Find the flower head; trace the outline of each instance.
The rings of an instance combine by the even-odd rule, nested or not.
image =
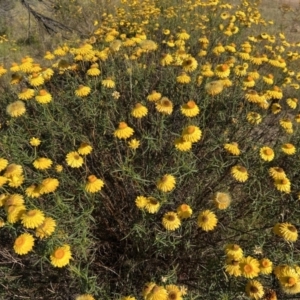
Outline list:
[[[52,97],[51,94],[46,91],[47,90],[41,89],[43,90],[40,90],[38,95],[35,97],[36,101],[42,104],[46,104],[52,101]]]
[[[4,170],[7,166],[8,164],[8,160],[3,158],[0,158],[0,172]]]
[[[18,100],[10,104],[6,107],[6,113],[12,117],[19,117],[25,113],[26,112],[26,108],[24,102]]]
[[[52,164],[52,160],[44,157],[40,157],[42,158],[37,158],[33,163],[34,167],[39,170],[44,170],[50,168]]]
[[[297,228],[293,225],[289,223],[281,223],[279,226],[279,232],[280,236],[281,236],[287,241],[293,242],[297,241],[298,237],[298,233]]]
[[[69,152],[66,156],[66,161],[69,166],[73,168],[78,168],[82,166],[84,161],[83,160],[82,156],[80,156],[78,152],[74,151],[73,152]]]
[[[193,212],[190,206],[186,204],[182,204],[177,207],[177,214],[180,219],[185,219],[191,217],[191,216]]]
[[[66,244],[61,247],[56,248],[52,253],[50,256],[51,263],[54,267],[58,267],[60,268],[65,266],[68,264],[69,264],[70,259],[72,259],[72,254],[69,245]]]
[[[280,179],[276,179],[274,182],[274,184],[277,190],[278,190],[285,193],[290,193],[291,189],[291,184],[289,179],[285,177],[285,178]]]
[[[206,84],[205,87],[206,92],[210,95],[214,96],[222,92],[223,90],[223,84],[221,80],[216,80],[218,81],[212,81]]]
[[[258,276],[260,270],[259,267],[259,261],[254,258],[249,256],[241,259],[240,264],[241,271],[243,276],[251,279]]]
[[[192,99],[185,104],[181,106],[181,112],[184,116],[189,117],[194,117],[198,115],[200,111],[200,110],[196,103],[195,103]]]
[[[236,277],[241,276],[241,272],[242,274],[240,267],[239,260],[237,260],[231,257],[229,257],[226,259],[225,270],[229,275]]]
[[[131,139],[128,143],[129,148],[133,150],[136,150],[140,145],[140,141],[136,139]]]
[[[18,98],[21,100],[28,100],[34,97],[35,91],[34,89],[25,88],[21,91],[22,92],[18,94]]]
[[[260,265],[260,273],[264,275],[268,275],[272,273],[273,266],[272,262],[268,259],[266,258],[264,258],[259,261]]]
[[[40,238],[41,239],[46,238],[52,235],[52,234],[55,230],[56,225],[56,221],[52,218],[50,217],[46,217],[43,222],[42,224],[41,224],[37,227],[35,232],[36,236]]]
[[[31,146],[36,147],[40,145],[41,141],[39,138],[32,137],[29,142]]]
[[[148,101],[155,102],[161,99],[162,96],[161,93],[158,92],[154,90],[151,92],[152,93],[148,95],[147,98]]]
[[[41,183],[38,188],[40,192],[40,194],[46,194],[51,193],[55,191],[59,185],[59,181],[55,178],[45,178]]]
[[[85,156],[83,155],[87,155],[91,153],[93,149],[91,145],[87,143],[81,143],[79,149],[78,147],[78,152],[79,154]]]
[[[260,149],[260,156],[263,160],[267,161],[271,161],[273,160],[275,155],[273,149],[272,149],[269,147],[265,146]]]
[[[170,115],[173,111],[173,103],[166,97],[162,97],[161,99],[156,102],[156,110],[161,113],[163,114]]]
[[[255,280],[249,280],[246,286],[246,292],[247,296],[248,296],[252,299],[253,299],[257,300],[262,298],[264,294],[264,290],[262,285],[259,281]]]
[[[148,200],[146,205],[145,207],[145,211],[146,209],[149,213],[153,214],[157,212],[158,212],[159,208],[160,208],[160,204],[158,200],[153,197],[148,197],[147,200]]]
[[[296,152],[296,148],[293,144],[289,143],[284,144],[282,145],[281,149],[285,154],[290,155],[294,155]]]
[[[232,258],[237,261],[238,261],[243,258],[243,251],[241,247],[239,245],[235,244],[227,244],[225,247],[225,252],[227,256]]]
[[[236,165],[231,168],[231,173],[234,178],[235,179],[240,182],[245,182],[248,178],[248,172],[246,168],[240,165]]]
[[[148,203],[148,198],[144,196],[137,196],[135,202],[136,206],[140,209],[144,209]]]
[[[197,223],[200,228],[205,231],[210,231],[214,229],[216,227],[218,220],[216,216],[212,211],[208,210],[203,210],[205,211],[200,212],[198,216],[198,220]]]
[[[241,152],[237,143],[235,142],[231,142],[233,143],[228,143],[224,144],[224,149],[231,154],[236,156],[240,155]]]
[[[193,143],[197,142],[201,139],[202,133],[202,132],[199,127],[191,125],[183,129],[182,136],[183,140],[189,142]]]
[[[32,250],[34,245],[34,239],[32,235],[28,233],[24,233],[17,237],[17,238],[14,243],[14,250],[17,254],[21,255],[25,255],[26,254]]]
[[[120,122],[118,128],[115,130],[114,135],[116,137],[120,139],[126,139],[132,136],[134,132],[135,131],[124,122]]]
[[[231,197],[229,193],[223,192],[216,192],[213,199],[215,205],[218,209],[223,210],[229,207],[229,206],[231,202]]]
[[[192,147],[192,142],[188,141],[185,141],[183,137],[182,136],[180,137],[175,139],[174,145],[175,143],[175,148],[180,151],[184,151],[182,152],[189,151]]]
[[[104,185],[104,182],[100,179],[98,179],[95,175],[91,175],[89,176],[88,177],[88,181],[85,186],[85,190],[90,193],[95,193],[101,190]]]
[[[157,181],[157,188],[163,192],[168,192],[172,191],[175,187],[176,183],[176,180],[174,176],[169,174],[165,174],[162,178]]]
[[[141,103],[137,103],[133,109],[132,108],[131,115],[136,118],[141,118],[145,117],[148,113],[148,111],[147,107],[142,105]]]
[[[90,87],[81,85],[80,84],[77,90],[75,90],[75,95],[79,97],[85,97],[89,95],[91,91]]]
[[[286,178],[286,174],[284,170],[282,168],[278,167],[273,167],[269,169],[269,173],[270,175],[274,180],[278,180]]]
[[[26,228],[33,229],[41,225],[45,219],[44,214],[41,210],[35,209],[22,213],[21,220],[22,225]]]
[[[162,221],[163,226],[168,230],[171,231],[175,230],[180,227],[181,223],[180,219],[176,213],[174,212],[168,212],[164,214]]]

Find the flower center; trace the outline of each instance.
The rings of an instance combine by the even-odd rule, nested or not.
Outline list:
[[[95,182],[97,179],[98,178],[94,175],[90,175],[89,177],[88,175],[88,181],[91,183]]]
[[[30,212],[29,210],[26,214],[27,216],[32,217],[36,215],[38,213],[36,211],[32,210]]]
[[[247,173],[247,171],[245,167],[241,166],[240,166],[237,168],[239,172],[243,173]]]
[[[20,237],[16,239],[15,244],[18,246],[22,246],[25,242],[25,241],[24,237]]]
[[[47,91],[43,89],[41,91],[40,89],[39,95],[41,96],[45,96],[47,93]]]
[[[191,100],[187,102],[187,107],[191,109],[195,107],[196,105],[194,101],[192,100]]]
[[[161,105],[165,107],[171,107],[172,105],[171,101],[170,101],[166,99],[164,99],[163,101],[162,99]]]
[[[273,154],[273,151],[270,149],[265,149],[264,153],[269,156]]]
[[[189,126],[187,129],[188,134],[193,134],[195,131],[195,127],[193,126]]]
[[[158,202],[155,198],[151,197],[148,198],[148,199],[151,205],[157,205],[158,203]]]
[[[288,226],[288,230],[294,233],[295,232],[297,232],[297,229],[294,227],[296,226],[290,225]]]
[[[136,110],[137,109],[142,107],[142,104],[141,103],[137,103],[135,106]]]
[[[288,280],[288,284],[290,285],[294,285],[296,283],[296,279],[292,277],[289,277]]]
[[[288,143],[284,145],[284,148],[291,149],[293,148],[293,145],[289,143]]]
[[[244,266],[244,269],[245,273],[251,273],[253,270],[252,266],[248,264]]]
[[[188,211],[188,205],[184,204],[181,205],[181,210],[184,211]]]
[[[65,253],[63,249],[57,249],[54,253],[54,257],[57,259],[62,259],[64,257]]]
[[[258,288],[254,286],[251,286],[250,288],[250,292],[255,294],[256,293],[258,292]]]
[[[167,217],[168,221],[175,221],[175,217],[176,216],[170,215]]]
[[[125,129],[127,126],[128,125],[124,122],[120,122],[119,125],[119,129]]]
[[[172,291],[168,293],[168,299],[176,300],[177,296],[176,292]]]

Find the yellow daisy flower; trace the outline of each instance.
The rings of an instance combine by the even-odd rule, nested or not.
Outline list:
[[[67,165],[73,168],[78,168],[82,166],[84,162],[82,156],[80,156],[78,152],[74,151],[73,152],[69,152],[66,156],[66,159]]]
[[[180,219],[185,219],[191,217],[191,216],[193,212],[190,206],[186,204],[182,204],[177,207],[177,214]]]
[[[196,103],[195,103],[192,99],[185,104],[181,106],[181,112],[184,116],[189,117],[194,117],[198,115],[200,111],[200,110]]]
[[[163,114],[170,115],[173,111],[173,103],[166,97],[162,97],[161,99],[156,102],[156,110],[161,113]]]
[[[246,168],[240,165],[236,165],[231,168],[231,173],[234,178],[235,179],[240,182],[244,182],[247,181],[249,174],[248,176],[248,172]]]
[[[41,225],[43,222],[45,218],[44,214],[41,210],[35,209],[31,210],[30,210],[22,214],[21,218],[21,222],[24,227],[26,228],[33,229]]]
[[[296,152],[296,148],[293,144],[289,143],[285,143],[287,144],[282,145],[281,149],[285,154],[290,155],[294,155]]]
[[[56,248],[52,253],[50,256],[51,264],[55,267],[56,267],[60,268],[65,266],[68,264],[69,264],[70,259],[72,259],[72,254],[69,245],[66,244],[61,247]]]
[[[255,280],[250,280],[252,281],[248,281],[248,282],[245,289],[247,296],[253,299],[257,300],[262,298],[264,294],[264,290],[263,286],[259,281]]]
[[[188,141],[185,141],[183,137],[179,137],[178,139],[177,137],[174,143],[176,149],[180,151],[189,151],[192,147],[192,142]]]
[[[13,102],[6,107],[6,111],[9,116],[14,117],[19,117],[25,113],[26,112],[26,108],[24,102],[18,100],[14,102]]]
[[[87,143],[81,143],[79,149],[78,147],[78,152],[79,154],[84,156],[89,154],[91,153],[93,149],[91,145]]]
[[[101,190],[104,185],[104,182],[100,179],[98,179],[95,175],[91,175],[89,176],[88,177],[88,181],[85,186],[85,190],[90,193],[95,193]]]
[[[274,150],[269,147],[265,146],[260,149],[260,157],[265,161],[272,161],[274,159],[275,155]]]
[[[158,212],[159,208],[160,208],[160,204],[158,200],[153,197],[149,197],[146,199],[148,199],[147,203],[145,207],[145,211],[146,210],[150,213],[154,214],[154,213]]]
[[[181,226],[181,222],[179,217],[178,216],[175,212],[168,212],[164,214],[162,221],[162,223],[166,230],[173,231],[177,229]]]
[[[240,155],[241,152],[239,148],[237,143],[235,142],[230,143],[224,144],[224,149],[231,154],[236,156]]]
[[[197,223],[200,228],[205,231],[210,231],[214,229],[216,227],[218,220],[216,216],[212,211],[208,210],[203,210],[205,211],[200,212],[198,216],[198,220]]]
[[[44,157],[40,157],[42,158],[37,158],[33,163],[33,165],[36,169],[41,170],[45,170],[51,167],[52,163],[53,163],[52,160]]]
[[[78,89],[76,90],[75,91],[75,95],[79,97],[85,97],[89,95],[91,91],[91,88],[87,86],[79,85]]]
[[[240,264],[241,271],[243,276],[251,279],[258,276],[260,271],[259,266],[259,261],[256,259],[252,257],[248,256],[241,259]]]
[[[132,136],[134,132],[135,131],[124,122],[120,122],[118,127],[119,128],[115,130],[114,135],[116,137],[119,139],[126,139]]]
[[[128,143],[129,148],[133,150],[136,150],[140,145],[140,141],[136,139],[131,139]]]
[[[218,192],[214,194],[213,201],[215,205],[218,209],[223,210],[229,207],[229,206],[231,202],[231,197],[229,193],[222,192]]]
[[[24,233],[17,237],[17,238],[14,243],[14,245],[13,247],[15,252],[20,255],[24,255],[31,251],[33,249],[34,243],[34,239],[32,235],[28,233]]]
[[[162,178],[158,180],[156,185],[159,190],[163,192],[168,192],[172,191],[175,187],[176,183],[176,180],[174,176],[169,174],[165,174]]]
[[[131,115],[136,118],[141,118],[145,117],[148,113],[148,111],[147,107],[142,105],[141,103],[137,103],[133,109],[132,108]]]
[[[183,129],[182,136],[183,140],[189,142],[194,143],[198,142],[201,138],[202,134],[202,132],[199,127],[191,125]]]

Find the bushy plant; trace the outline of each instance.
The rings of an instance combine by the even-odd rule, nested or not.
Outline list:
[[[0,236],[5,241],[4,250],[27,270],[46,276],[43,286],[54,283],[53,299],[83,294],[75,299],[113,298],[157,300],[174,299],[261,299],[276,299],[276,295],[300,293],[300,280],[297,225],[299,220],[299,107],[299,43],[287,41],[284,33],[269,34],[274,22],[262,19],[256,2],[242,1],[238,6],[222,1],[122,1],[117,7],[115,14],[104,14],[92,36],[78,44],[66,44],[46,53],[43,61],[37,65],[30,56],[25,56],[20,62],[0,68],[0,74],[10,80],[9,92],[1,96],[1,190],[0,202],[2,218]]]

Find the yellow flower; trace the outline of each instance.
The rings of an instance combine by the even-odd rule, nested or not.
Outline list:
[[[218,192],[214,194],[213,200],[215,205],[218,209],[223,210],[229,207],[229,206],[231,202],[231,197],[229,193],[222,192]]]
[[[189,151],[192,147],[192,142],[188,141],[186,141],[182,138],[184,137],[178,137],[180,138],[176,138],[175,143],[174,141],[175,147],[176,149],[180,151]]]
[[[79,85],[78,89],[76,90],[75,91],[75,95],[79,97],[85,97],[89,95],[91,91],[91,88],[87,86]]]
[[[28,100],[34,97],[35,92],[34,89],[24,88],[21,93],[18,94],[18,98],[21,100]]]
[[[59,181],[55,178],[47,178],[45,179],[44,179],[38,188],[39,188],[41,194],[46,194],[51,193],[55,191],[59,185]]]
[[[156,110],[161,113],[164,114],[170,115],[173,111],[173,103],[166,97],[162,97],[161,99],[156,102]]]
[[[129,148],[135,150],[140,146],[140,141],[135,139],[131,139],[128,143]]]
[[[24,199],[22,195],[18,194],[13,194],[11,195],[7,195],[5,198],[5,206],[6,210],[9,206],[20,206],[24,204]]]
[[[283,269],[281,273],[278,277],[280,284],[284,292],[288,294],[296,294],[300,292],[300,280],[299,275],[294,268],[287,266],[287,267]]]
[[[137,103],[133,109],[132,108],[131,115],[136,118],[141,118],[145,117],[148,113],[148,111],[147,107],[142,105],[141,103]]]
[[[44,58],[48,60],[52,60],[56,57],[49,51],[46,51],[46,53],[44,57]]]
[[[185,104],[181,106],[181,111],[184,116],[189,117],[194,117],[198,115],[200,111],[199,108],[196,103],[192,100],[190,100]]]
[[[14,243],[14,250],[17,254],[21,255],[25,255],[26,254],[32,250],[34,245],[34,239],[32,235],[28,233],[24,233],[17,237],[17,238]]]
[[[39,91],[39,95],[38,95],[35,97],[36,101],[42,104],[46,104],[50,102],[51,102],[52,98],[51,94],[46,91],[46,90],[43,89]]]
[[[21,221],[22,225],[26,228],[33,229],[41,225],[45,219],[44,214],[43,212],[37,209],[33,209],[23,213],[21,217]]]
[[[162,221],[163,226],[168,230],[170,231],[174,231],[175,230],[181,226],[181,222],[179,217],[178,216],[175,212],[168,212],[164,214]]]
[[[29,78],[29,82],[31,86],[37,87],[43,84],[44,84],[44,78],[40,75],[42,74],[37,73],[33,73]]]
[[[206,84],[205,87],[206,92],[210,95],[214,96],[222,92],[223,90],[223,84],[221,80],[216,80],[218,81],[212,81]]]
[[[260,149],[260,157],[265,161],[271,161],[273,160],[275,155],[273,149],[272,149],[269,147],[265,146]]]
[[[114,135],[116,137],[119,139],[126,139],[132,136],[134,132],[135,131],[124,122],[120,122],[118,127],[119,128],[115,130]]]
[[[0,158],[0,172],[4,170],[7,166],[8,164],[8,160],[3,158]]]
[[[1,187],[7,183],[8,179],[7,177],[1,176],[0,177],[0,187]]]
[[[87,155],[91,153],[93,149],[91,145],[87,143],[81,143],[79,149],[78,147],[78,152],[79,154],[85,156],[83,155]]]
[[[19,117],[25,113],[26,111],[25,105],[24,102],[18,100],[10,104],[6,107],[6,111],[8,115],[10,115],[12,117]]]
[[[220,78],[227,78],[230,74],[230,69],[229,65],[225,64],[219,64],[221,65],[217,65],[217,66],[214,72],[215,72],[216,75]]]
[[[197,142],[201,139],[202,133],[202,132],[199,127],[191,125],[190,125],[183,130],[182,135],[183,140],[193,143]]]
[[[146,40],[144,40],[140,43],[140,47],[144,50],[149,51],[154,51],[156,50],[158,46],[157,45],[154,41],[145,39]]]
[[[269,169],[269,173],[271,177],[275,180],[282,179],[286,178],[286,174],[284,170],[282,168],[278,167],[273,167]]]
[[[287,143],[283,145],[282,148],[281,148],[284,153],[288,155],[294,155],[296,153],[296,149],[294,145],[290,143]]]
[[[239,261],[234,259],[235,258],[229,257],[226,259],[225,270],[229,275],[234,276],[236,277],[241,276],[241,271]]]
[[[68,264],[69,264],[70,259],[72,259],[72,254],[69,245],[66,244],[61,247],[56,248],[52,253],[50,256],[51,263],[54,267],[58,267],[60,268],[65,266]]]
[[[12,206],[14,205],[7,207],[7,220],[8,222],[13,224],[19,221],[21,216],[26,210],[25,206],[24,205],[16,206]]]
[[[33,184],[34,185],[29,186],[25,191],[26,195],[31,198],[36,198],[40,197],[41,193],[40,192],[40,187],[37,186]]]
[[[113,88],[115,87],[115,83],[111,77],[109,77],[107,78],[102,80],[102,85],[107,88]]]
[[[37,158],[33,163],[34,167],[39,170],[44,170],[50,168],[52,164],[52,160],[47,158],[41,157],[42,158]]]
[[[9,176],[5,176],[7,177],[8,185],[11,187],[17,187],[21,186],[24,181],[24,176],[22,175],[13,175]]]
[[[92,76],[98,76],[102,73],[101,72],[99,69],[99,65],[96,63],[94,64],[92,64],[90,68],[87,71],[87,75]]]
[[[73,168],[78,168],[82,166],[84,162],[83,158],[79,154],[78,152],[74,151],[73,152],[69,152],[66,156],[66,160],[67,164],[68,165]]]
[[[95,193],[101,190],[104,185],[104,182],[100,179],[98,179],[95,175],[91,175],[89,176],[88,177],[88,181],[85,186],[85,190],[90,193]]]
[[[272,263],[269,259],[265,258],[264,258],[259,261],[260,265],[260,273],[264,275],[268,275],[272,273],[273,268],[273,264]]]
[[[181,289],[182,288],[172,284],[166,286],[166,289],[168,293],[168,300],[182,300],[182,295],[183,297],[184,293]]]
[[[173,58],[171,54],[167,53],[168,54],[163,54],[161,61],[160,59],[160,64],[163,66],[167,66],[171,64],[173,62]]]
[[[256,125],[260,123],[261,123],[262,119],[261,115],[255,112],[250,112],[247,114],[247,118],[248,122],[254,125]]]
[[[174,176],[169,174],[165,174],[161,179],[157,181],[157,188],[163,192],[168,192],[172,191],[175,187],[176,183],[176,180]]]
[[[237,261],[238,261],[243,258],[243,251],[241,247],[239,245],[235,244],[227,244],[225,247],[225,252],[228,257],[232,258]]]
[[[20,165],[15,164],[11,164],[7,166],[4,174],[3,174],[5,177],[18,176],[22,175],[23,171],[22,166]]]
[[[246,168],[242,166],[238,165],[231,167],[231,173],[234,178],[235,179],[240,182],[245,182],[248,178],[248,173]]]
[[[147,96],[147,100],[152,101],[150,102],[155,102],[161,99],[162,96],[161,93],[158,92],[154,90]]]
[[[39,138],[38,138],[32,137],[34,138],[31,138],[29,142],[31,146],[32,146],[36,147],[40,145],[41,141]]]
[[[184,59],[181,66],[182,66],[184,71],[187,72],[191,72],[195,71],[198,65],[198,64],[197,60],[193,57],[186,57],[188,58]]]
[[[288,98],[286,101],[289,107],[293,109],[296,109],[298,103],[298,99],[296,98]]]
[[[248,282],[245,289],[247,296],[253,299],[257,300],[262,298],[264,294],[264,290],[262,285],[259,281],[255,280],[250,280],[252,281],[248,281]]]
[[[259,274],[260,269],[259,268],[259,264],[258,260],[252,257],[248,256],[241,259],[240,264],[241,271],[243,276],[251,279],[258,276]]]
[[[63,166],[59,164],[58,163],[55,167],[56,172],[60,173],[61,172],[63,171]]]
[[[55,230],[56,225],[56,221],[52,218],[50,217],[46,217],[41,225],[39,225],[36,229],[36,233],[35,231],[36,236],[40,238],[41,239],[46,238],[52,235],[52,234]]]
[[[145,205],[145,210],[146,210],[150,213],[154,214],[155,213],[159,210],[160,206],[160,204],[157,199],[156,199],[153,197],[149,197],[147,198],[148,200],[146,206]]]
[[[231,154],[236,156],[240,155],[241,152],[239,148],[237,143],[235,142],[230,143],[224,144],[224,149],[228,151]]]
[[[281,223],[279,226],[279,232],[280,236],[281,236],[287,241],[293,242],[297,241],[298,237],[298,233],[296,227],[293,225],[289,223]]]
[[[155,285],[154,286],[151,290],[150,290],[145,298],[145,300],[167,300],[168,294],[165,288],[161,286]]]
[[[290,193],[291,189],[291,184],[288,178],[284,178],[282,179],[276,179],[274,182],[274,184],[277,190],[282,191],[280,192]]]
[[[140,209],[144,209],[148,203],[148,201],[147,197],[141,196],[137,196],[135,202],[136,206]]]
[[[198,226],[202,228],[202,230],[206,231],[210,231],[214,229],[216,227],[218,220],[216,216],[212,211],[208,210],[203,210],[205,211],[200,212],[198,216],[198,220],[197,222]]]
[[[186,84],[190,83],[191,79],[191,77],[190,76],[185,73],[187,72],[182,72],[181,74],[176,77],[176,81],[181,84]]]
[[[191,216],[193,212],[190,206],[186,204],[182,204],[177,207],[177,214],[180,219],[185,219],[191,217]]]

